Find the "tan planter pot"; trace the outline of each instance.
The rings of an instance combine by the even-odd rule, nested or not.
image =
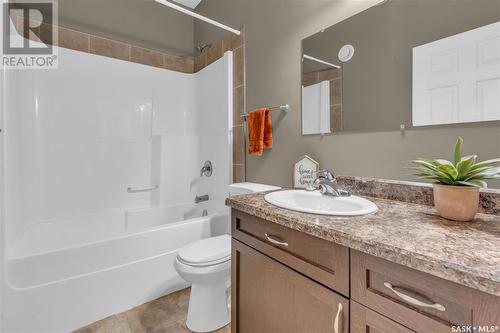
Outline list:
[[[458,221],[471,221],[477,213],[479,205],[479,187],[458,186],[454,186],[438,184],[433,184],[433,193],[435,206],[439,215],[447,219]]]

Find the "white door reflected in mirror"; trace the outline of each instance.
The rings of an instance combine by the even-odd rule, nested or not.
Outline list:
[[[498,22],[413,48],[413,126],[421,126],[486,121],[500,120],[500,22]]]

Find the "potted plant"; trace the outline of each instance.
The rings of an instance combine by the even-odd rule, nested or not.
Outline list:
[[[493,159],[481,162],[476,162],[477,155],[462,156],[463,139],[459,137],[455,145],[454,158],[453,162],[441,159],[432,159],[418,158],[412,162],[415,164],[416,176],[420,177],[418,178],[435,181],[433,188],[434,203],[439,215],[447,219],[459,221],[471,221],[474,217],[478,210],[479,202],[479,189],[487,187],[486,179],[500,179],[500,167],[494,167],[500,162],[500,158]]]

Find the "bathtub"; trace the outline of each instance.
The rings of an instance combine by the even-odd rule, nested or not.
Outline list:
[[[67,332],[188,286],[176,273],[173,263],[179,248],[196,240],[229,232],[229,212],[216,212],[203,205],[180,205],[173,206],[153,207],[126,211],[110,212],[75,218],[62,219],[34,224],[17,239],[8,253],[6,268],[7,289],[3,296],[6,304],[10,305],[5,308],[3,323],[6,332]],[[205,208],[207,215],[202,217]]]

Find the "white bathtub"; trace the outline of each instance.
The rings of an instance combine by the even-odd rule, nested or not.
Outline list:
[[[179,248],[192,241],[228,232],[229,224],[229,214],[208,211],[208,216],[201,216],[205,206],[181,205],[149,208],[122,212],[113,212],[83,217],[46,222],[33,225],[18,238],[8,255],[7,266],[7,289],[4,304],[8,304],[3,317],[5,332],[65,332],[70,331],[115,313],[120,312],[179,289],[186,287],[185,282],[178,276],[173,267],[173,262]]]

